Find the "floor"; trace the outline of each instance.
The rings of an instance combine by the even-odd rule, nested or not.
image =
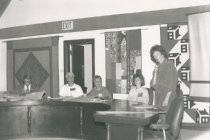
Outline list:
[[[77,139],[63,138],[20,138],[18,139],[8,139],[11,140],[79,140],[81,139]]]
[[[210,128],[208,129],[201,130],[187,129],[181,129],[181,140],[209,140],[210,138]],[[9,139],[12,140],[78,140],[78,139],[62,138],[23,138],[19,139]],[[153,138],[156,140],[160,140],[162,139],[157,139]]]
[[[209,129],[201,130],[184,129],[181,130],[181,134],[182,140],[209,140],[210,138],[210,127]]]
[[[181,140],[209,140],[210,138],[210,128],[208,129],[199,130],[191,129],[181,129]],[[153,135],[152,139],[150,135],[149,138],[145,138],[145,140],[163,140],[162,132],[159,134],[162,134],[155,137]],[[148,136],[143,136],[146,137]]]

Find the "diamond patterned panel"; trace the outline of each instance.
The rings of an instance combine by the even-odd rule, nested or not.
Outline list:
[[[27,57],[23,64],[17,72],[16,75],[15,75],[19,83],[22,83],[23,77],[26,74],[30,75],[32,78],[32,82],[36,87],[41,88],[41,87],[44,83],[45,81],[49,76],[49,74],[36,58],[33,54],[32,51]]]

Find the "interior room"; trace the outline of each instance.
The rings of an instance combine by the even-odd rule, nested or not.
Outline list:
[[[162,0],[114,0],[43,0],[0,0],[0,92],[0,138],[9,140],[30,139],[38,140],[47,139],[63,140],[68,139],[112,140],[123,139],[127,140],[138,139],[163,139],[162,128],[152,138],[148,138],[147,127],[147,119],[138,127],[139,112],[131,109],[128,114],[130,121],[123,119],[129,106],[128,95],[135,82],[133,77],[137,74],[143,74],[146,89],[150,89],[154,69],[156,65],[151,58],[150,49],[155,45],[162,45],[168,54],[168,59],[176,69],[178,78],[177,87],[183,94],[183,111],[180,120],[180,132],[178,137],[184,140],[196,140],[207,139],[210,135],[210,61],[209,57],[210,45],[209,37],[210,33],[210,0],[178,0],[174,1]],[[61,92],[64,85],[68,85],[73,76],[73,83],[80,85],[84,98],[61,98]],[[106,88],[111,94],[110,100],[100,101],[94,98],[89,98],[89,94],[94,88],[97,75],[101,81],[101,86]],[[40,89],[32,94],[15,94],[18,86],[24,83],[27,76],[35,86],[29,89]],[[149,119],[149,125],[158,119],[154,116]],[[153,101],[150,106],[155,106],[154,100],[156,95],[152,94]],[[113,110],[115,119],[108,118],[113,115]],[[161,110],[156,116],[165,112]],[[122,110],[117,110],[119,105]]]

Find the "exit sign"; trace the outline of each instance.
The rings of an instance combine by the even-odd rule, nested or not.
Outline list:
[[[73,30],[73,21],[63,21],[62,24],[62,30]]]

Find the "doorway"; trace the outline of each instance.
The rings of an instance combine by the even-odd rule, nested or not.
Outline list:
[[[81,86],[83,90],[84,93],[86,93],[90,91],[92,89],[93,85],[93,75],[95,74],[94,69],[95,71],[94,56],[94,39],[82,39],[80,40],[65,40],[64,43],[64,76],[65,78],[65,74],[68,72],[73,72],[75,75],[75,83]],[[68,82],[64,79],[64,83],[66,84]]]

